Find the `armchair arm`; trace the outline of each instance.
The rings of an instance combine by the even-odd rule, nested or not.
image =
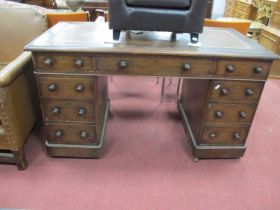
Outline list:
[[[11,62],[6,66],[2,69],[0,71],[0,88],[2,88],[8,85],[23,71],[24,71],[26,65],[32,60],[31,57],[31,53],[29,52],[23,52],[23,53],[16,58],[16,59]]]
[[[110,15],[109,16],[110,21],[109,22],[109,27],[115,29],[124,29],[120,26],[123,25],[128,25],[128,21],[130,12],[132,11],[131,8],[127,7],[126,2],[126,0],[108,0],[109,12]]]
[[[126,5],[126,0],[108,0],[109,4],[108,3],[109,7],[109,11],[110,9],[110,7],[115,9],[115,7],[123,7],[123,5]]]
[[[203,26],[205,15],[206,17],[206,12],[208,4],[208,0],[192,0],[191,3],[191,7],[189,11],[187,16],[186,17],[194,23],[196,23],[193,27],[193,31],[201,32],[203,30]]]
[[[206,14],[206,12],[208,4],[208,0],[192,0],[191,3],[191,7],[190,9],[193,14],[197,13],[198,14]],[[204,13],[201,13],[201,11],[204,11]],[[204,17],[203,18],[204,20]]]

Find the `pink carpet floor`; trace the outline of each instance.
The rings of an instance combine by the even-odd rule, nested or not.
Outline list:
[[[52,158],[48,157],[38,129],[31,134],[26,145],[26,150],[29,166],[26,171],[18,171],[14,165],[0,165],[0,208],[15,208],[41,210],[69,210],[169,210],[280,210],[280,116],[280,80],[271,80],[267,82],[248,140],[248,148],[244,157],[240,159],[230,160],[204,160],[194,163],[186,142],[186,136],[176,109],[176,79],[170,85],[167,79],[164,103],[160,104],[160,85],[156,84],[156,78],[122,78],[114,77],[114,81],[110,82],[111,114],[107,128],[103,158],[97,160],[91,159],[74,159]]]

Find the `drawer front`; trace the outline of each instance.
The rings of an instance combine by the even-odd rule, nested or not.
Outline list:
[[[127,75],[139,75],[162,76],[173,76],[196,75],[208,75],[214,72],[215,66],[215,62],[209,59],[180,58],[176,57],[162,57],[140,56],[96,56],[97,66],[97,71],[114,74]]]
[[[44,116],[46,121],[72,122],[83,122],[94,123],[95,121],[95,112],[94,114],[95,106],[95,101],[93,100],[74,101],[52,100],[44,100],[43,98],[42,103]]]
[[[243,12],[248,13],[249,9],[250,9],[250,5],[249,5],[239,2],[236,3],[236,8],[238,11],[242,11]]]
[[[204,128],[202,132],[202,137],[199,141],[199,144],[204,145],[244,145],[245,142],[248,134],[249,128],[250,127],[219,127],[213,126],[215,127],[210,126],[212,127],[204,127]]]
[[[255,100],[257,101],[260,97],[263,87],[264,83],[262,82],[246,82],[226,81],[212,81],[211,84],[211,90],[210,99],[217,100]]]
[[[277,40],[276,40],[274,36],[271,36],[271,35],[267,33],[261,32],[261,34],[258,39],[258,42],[263,46],[268,49],[272,51],[275,51],[275,48]]]
[[[227,7],[232,7],[233,9],[236,3],[234,2],[236,1],[230,1],[232,0],[228,1],[227,2]]]
[[[242,19],[248,19],[248,13],[242,11],[236,10],[234,12],[234,17]]]
[[[274,11],[273,15],[271,17],[270,24],[277,27],[278,28],[280,28],[280,13],[276,11]]]
[[[42,97],[63,98],[94,98],[95,96],[95,78],[89,78],[73,77],[69,78],[49,77],[37,77],[38,82],[39,84],[40,92]]]
[[[219,103],[209,103],[208,108],[208,110],[206,122],[211,123],[251,123],[252,120],[255,112],[256,106],[256,104],[249,104]]]
[[[96,132],[96,126],[94,125],[75,125],[55,124],[46,124],[46,137],[48,141],[52,143],[63,144],[92,144],[97,143]]]
[[[236,60],[223,60],[218,62],[218,64],[216,74],[219,75],[232,77],[234,76],[238,77],[255,78],[266,78],[270,70],[271,64],[270,62],[250,61],[246,61],[244,62]]]
[[[95,59],[93,56],[81,55],[77,55],[73,54],[65,55],[42,53],[38,53],[40,54],[35,54],[35,58],[34,56],[37,71],[42,71],[42,72],[46,71],[51,72],[83,72],[83,73],[95,71]]]

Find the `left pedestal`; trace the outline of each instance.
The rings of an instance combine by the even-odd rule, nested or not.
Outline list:
[[[95,70],[95,60],[94,56],[82,54],[77,55],[60,53],[34,53],[33,57],[36,64],[36,75],[41,104],[41,108],[44,121],[44,138],[46,141],[47,151],[50,156],[61,157],[94,158],[100,157],[103,145],[104,138],[109,107],[107,77],[97,77],[91,75]]]

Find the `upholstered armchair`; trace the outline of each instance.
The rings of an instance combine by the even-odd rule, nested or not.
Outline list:
[[[43,10],[41,11],[33,7],[12,2],[0,1],[0,24],[1,28],[0,37],[0,117],[0,162],[11,163],[16,163],[18,169],[25,169],[27,165],[24,153],[24,144],[27,138],[39,117],[39,110],[35,79],[33,75],[34,68],[31,57],[31,53],[23,51],[24,46],[33,39],[42,33],[47,29],[47,21]]]
[[[167,31],[178,33],[190,33],[191,41],[193,43],[197,43],[199,36],[203,29],[203,25],[207,7],[208,0],[109,0],[109,11],[110,17],[109,26],[113,31],[113,39],[118,41],[121,30]]]
[[[18,169],[25,169],[27,164],[23,149],[26,140],[32,129],[39,117],[39,105],[35,79],[33,74],[34,68],[30,52],[23,52],[24,46],[55,24],[60,21],[88,21],[88,13],[84,12],[75,13],[67,12],[62,13],[36,6],[27,5],[0,0],[0,24],[1,28],[0,37],[0,123],[0,162],[11,163],[16,163]]]

